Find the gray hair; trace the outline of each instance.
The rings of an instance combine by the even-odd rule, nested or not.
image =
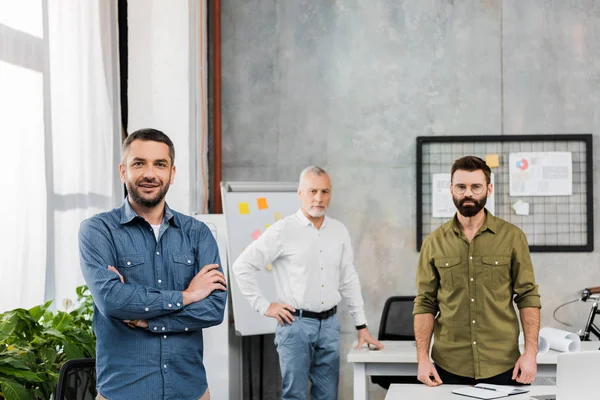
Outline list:
[[[303,180],[306,175],[310,173],[315,174],[319,176],[323,175],[327,175],[329,178],[329,175],[324,169],[320,167],[315,165],[311,165],[302,170],[300,174],[299,181],[299,186],[301,185]]]

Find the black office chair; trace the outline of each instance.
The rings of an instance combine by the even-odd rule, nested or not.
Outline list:
[[[94,400],[97,394],[96,389],[96,379],[95,358],[86,358],[84,359],[74,359],[66,361],[62,366],[59,373],[59,377],[56,390],[55,400]]]
[[[394,340],[415,341],[413,319],[412,314],[415,296],[393,296],[388,298],[384,306],[380,324],[378,338],[380,340]],[[389,389],[390,384],[395,383],[419,383],[416,376],[371,376],[372,383],[379,385],[385,389]]]

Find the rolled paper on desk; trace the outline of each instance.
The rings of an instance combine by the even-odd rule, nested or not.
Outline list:
[[[581,342],[579,336],[575,333],[563,330],[552,328],[545,327],[540,330],[540,336],[545,338],[548,342],[551,349],[561,352],[579,352],[581,349]]]
[[[541,355],[546,354],[550,348],[548,340],[544,337],[540,335],[539,337],[538,335],[538,354]],[[523,332],[520,332],[518,340],[520,345],[524,345],[525,341]]]

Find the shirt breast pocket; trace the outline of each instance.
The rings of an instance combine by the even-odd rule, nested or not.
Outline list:
[[[140,254],[131,254],[118,257],[117,264],[117,268],[123,277],[125,281],[125,283],[144,284],[143,277],[144,267],[143,269],[144,261],[144,256]]]
[[[445,258],[437,258],[434,260],[434,264],[439,274],[440,278],[440,285],[443,289],[452,291],[456,288],[461,286],[461,278],[459,268],[461,260],[460,257],[447,257]]]
[[[506,256],[482,256],[482,263],[487,272],[485,278],[485,282],[487,286],[493,289],[501,289],[508,288],[511,282],[511,258]]]
[[[196,269],[196,260],[193,253],[185,253],[181,254],[173,254],[173,264],[174,290],[182,290],[186,289],[192,279],[195,275]]]

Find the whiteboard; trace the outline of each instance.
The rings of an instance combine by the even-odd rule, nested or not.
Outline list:
[[[221,184],[223,209],[226,218],[228,243],[227,250],[231,266],[244,249],[270,226],[278,220],[296,212],[300,205],[297,194],[297,183],[249,182],[225,182]],[[238,335],[254,335],[274,333],[277,323],[275,319],[263,316],[254,310],[240,291],[233,273],[229,273],[229,288],[231,293],[235,330]],[[276,301],[276,293],[270,264],[255,274],[261,291],[270,302]]]

